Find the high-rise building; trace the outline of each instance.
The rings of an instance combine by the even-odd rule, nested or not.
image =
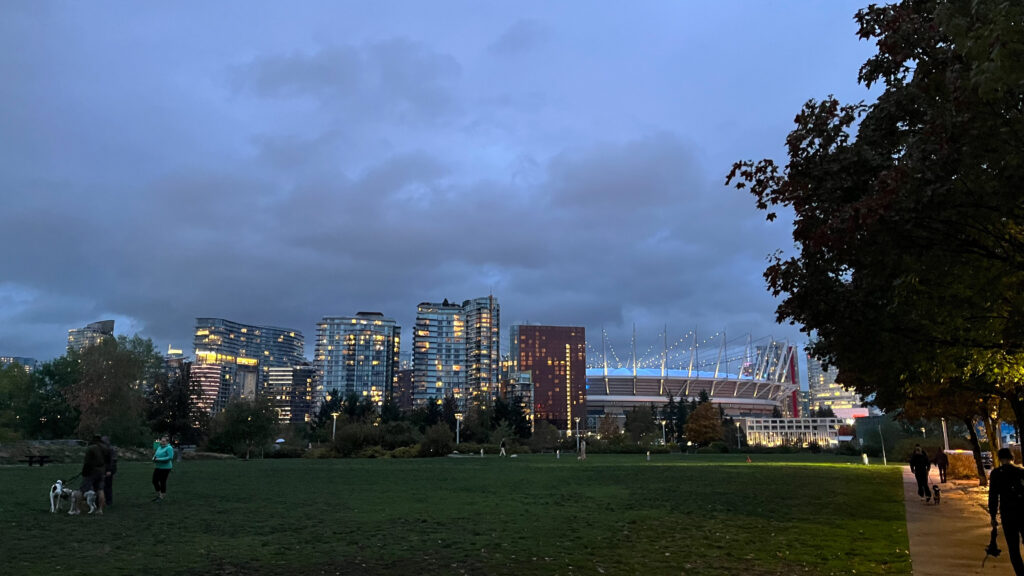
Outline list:
[[[397,371],[396,384],[392,396],[394,401],[402,411],[407,411],[413,409],[413,370],[410,368],[402,368]]]
[[[318,373],[315,367],[307,362],[293,367],[270,367],[268,383],[265,393],[271,400],[273,406],[277,412],[279,423],[305,423],[310,421],[316,401]]]
[[[462,303],[465,317],[466,349],[466,384],[470,393],[479,394],[482,400],[490,405],[497,393],[501,378],[500,335],[500,308],[495,297],[491,296],[469,300]]]
[[[512,379],[517,382],[524,382],[523,373],[529,373],[528,381],[532,383],[534,420],[547,420],[560,429],[570,431],[577,429],[576,419],[582,424],[586,419],[586,352],[585,331],[583,327],[519,325],[510,328],[510,354],[512,361]]]
[[[838,415],[842,412],[857,409],[858,414],[867,410],[862,409],[862,399],[853,391],[847,389],[836,381],[837,372],[835,368],[830,368],[826,370],[820,361],[808,354],[807,359],[808,385],[810,396],[810,410],[819,410],[825,408],[830,408]],[[845,414],[841,418],[852,414]]]
[[[418,305],[413,346],[413,399],[416,406],[451,395],[463,406],[469,398],[476,396],[487,405],[492,401],[501,382],[500,347],[500,307],[494,295],[464,301],[460,306],[445,300],[441,303],[424,302]]]
[[[418,304],[413,339],[413,403],[417,406],[430,402],[439,402],[445,397],[451,395],[463,403],[466,395],[466,372],[464,368],[466,361],[465,320],[462,306],[450,304],[446,298],[441,304],[425,302]]]
[[[97,344],[107,337],[113,337],[114,326],[115,320],[106,320],[91,323],[82,328],[69,330],[67,340],[67,350],[79,352],[86,347]]]
[[[304,341],[301,332],[284,328],[243,324],[219,318],[197,318],[194,340],[195,352],[194,374],[198,370],[205,403],[213,389],[212,371],[199,368],[203,366],[216,366],[219,372],[216,397],[212,404],[212,413],[224,408],[230,399],[235,397],[252,398],[261,394],[269,379],[270,367],[290,367],[304,363],[303,351]]]
[[[33,358],[27,357],[5,356],[0,356],[0,367],[5,367],[13,364],[17,364],[22,367],[28,374],[39,368],[40,362]]]
[[[369,398],[379,406],[394,387],[398,372],[401,329],[393,319],[386,318],[379,312],[359,312],[355,316],[337,317],[324,317],[318,325],[314,365],[318,374],[322,401],[326,395],[336,391],[343,397],[350,393]]]

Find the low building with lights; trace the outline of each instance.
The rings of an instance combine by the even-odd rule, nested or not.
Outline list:
[[[747,443],[752,446],[764,446],[769,447],[786,445],[793,446],[805,446],[812,443],[816,443],[823,447],[835,446],[839,443],[840,428],[847,422],[839,418],[747,418],[739,421],[746,438]]]

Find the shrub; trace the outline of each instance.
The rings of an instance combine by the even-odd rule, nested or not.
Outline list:
[[[367,446],[361,449],[356,455],[356,457],[363,458],[383,458],[389,453],[378,445],[373,445],[371,446]]]
[[[947,478],[952,479],[978,479],[977,468],[973,453],[955,453],[953,454],[948,454],[949,464],[947,471]]]
[[[281,446],[277,449],[269,452],[268,457],[273,458],[298,458],[303,457],[305,450],[295,446]]]
[[[427,429],[425,433],[424,438],[420,445],[420,456],[431,457],[447,456],[452,450],[452,446],[454,442],[454,436],[446,424],[440,423]]]
[[[394,458],[415,458],[420,456],[420,445],[414,445],[412,446],[402,446],[391,451],[387,456]]]
[[[715,441],[710,444],[708,448],[712,449],[713,453],[729,453],[729,446],[724,442],[719,441]]]
[[[308,450],[303,454],[304,458],[320,459],[333,458],[337,456],[331,447],[324,446],[326,447],[319,447]]]

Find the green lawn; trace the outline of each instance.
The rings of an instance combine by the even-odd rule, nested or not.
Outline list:
[[[829,456],[755,456],[751,464],[742,455],[684,456],[676,454],[651,457],[597,454],[582,463],[569,456],[537,455],[503,459],[494,456],[434,459],[202,461],[181,462],[170,476],[168,502],[151,504],[150,466],[124,462],[116,480],[115,505],[102,517],[49,515],[47,490],[57,475],[72,476],[78,468],[71,465],[0,467],[0,573],[57,576],[76,574],[369,574],[436,574],[523,575],[546,574],[910,574],[900,468],[863,467]]]

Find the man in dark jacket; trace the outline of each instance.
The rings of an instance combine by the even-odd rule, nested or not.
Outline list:
[[[1014,465],[1012,452],[1007,448],[1001,448],[997,454],[1000,465],[991,472],[989,482],[989,503],[988,507],[993,528],[997,526],[996,513],[1000,514],[1011,563],[1017,576],[1024,576],[1024,562],[1021,555],[1021,530],[1024,525],[1024,470]]]
[[[101,437],[94,434],[86,451],[81,472],[82,482],[80,490],[89,506],[89,514],[98,509],[99,514],[103,514],[103,504],[102,499],[97,507],[97,493],[103,493],[106,468],[105,463],[106,456]],[[73,498],[72,510],[68,514],[78,514],[77,501]]]
[[[920,445],[915,445],[914,451],[909,462],[911,470],[915,477],[918,487],[918,494],[922,501],[930,502],[931,498],[931,491],[928,485],[928,477],[930,466],[929,458]]]

